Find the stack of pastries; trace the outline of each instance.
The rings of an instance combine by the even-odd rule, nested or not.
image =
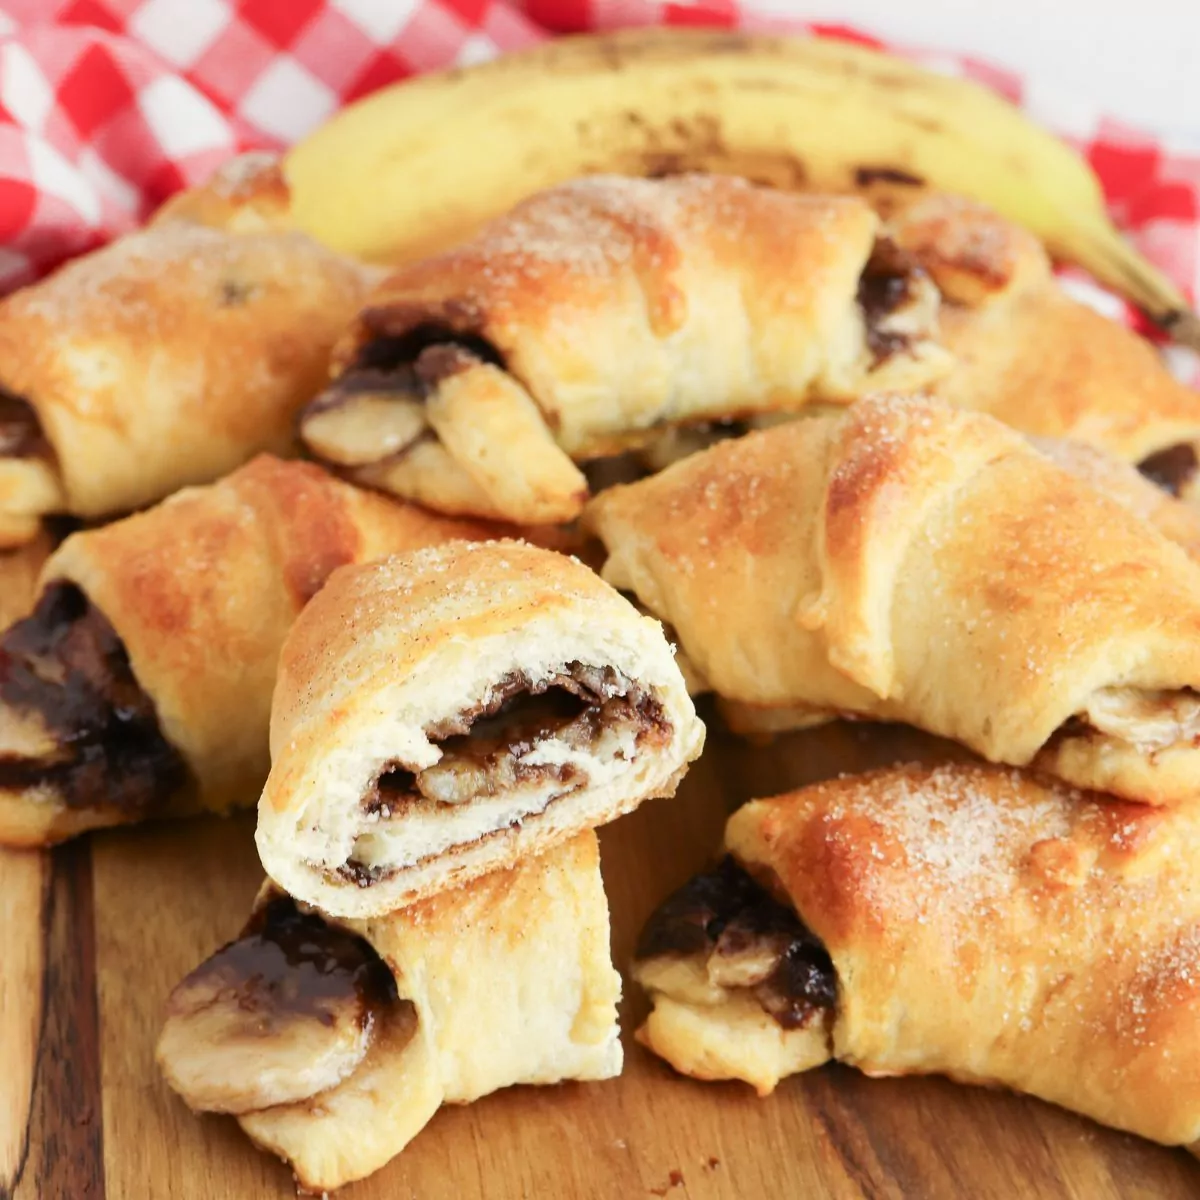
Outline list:
[[[728,177],[585,178],[531,197],[461,246],[379,277],[291,229],[286,186],[273,162],[240,160],[135,233],[0,304],[0,617],[0,843],[39,847],[95,828],[258,804],[256,844],[267,877],[243,932],[182,980],[170,997],[157,1055],[168,1082],[193,1109],[228,1113],[318,1192],[369,1174],[402,1150],[438,1109],[514,1084],[609,1078],[622,1068],[608,918],[595,829],[676,788],[705,742],[692,697],[708,693],[717,720],[753,738],[839,719],[903,722],[962,745],[953,762],[850,776],[748,804],[732,816],[714,865],[665,901],[646,924],[632,971],[654,1006],[638,1038],[679,1070],[700,1079],[743,1079],[765,1094],[786,1076],[837,1058],[876,1075],[931,1072],[1019,1089],[1171,1146],[1200,1141],[1200,1088],[1189,1055],[1200,1036],[1200,908],[1189,879],[1200,845],[1192,801],[1200,780],[1200,398],[1174,381],[1147,344],[1062,295],[1036,240],[973,203],[930,194],[880,217],[862,198],[786,195]],[[590,465],[619,455],[639,479],[597,490]]]

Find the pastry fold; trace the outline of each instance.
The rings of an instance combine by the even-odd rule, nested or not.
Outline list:
[[[261,456],[217,484],[182,491],[154,508],[111,525],[72,535],[44,567],[36,610],[0,638],[0,844],[44,844],[90,828],[253,803],[269,770],[268,726],[276,666],[286,632],[298,613],[336,567],[455,538],[488,536],[480,525],[446,519],[340,482],[313,465]]]
[[[285,452],[294,447],[295,413],[322,388],[334,343],[360,305],[374,276],[299,233],[276,227],[275,209],[286,202],[268,200],[262,174],[251,174],[245,196],[225,180],[207,195],[220,211],[196,213],[231,227],[217,227],[170,215],[72,262],[0,303],[0,546],[17,544],[34,536],[42,514],[65,512],[88,518],[110,517],[152,503],[185,485],[209,482],[263,451]]]
[[[256,838],[266,874],[288,893],[335,915],[361,917],[385,912],[500,867],[630,811],[647,798],[672,794],[677,781],[701,751],[704,733],[662,630],[576,560],[510,540],[476,545],[458,543],[338,572],[293,627],[283,651],[271,715],[271,771],[260,801]]]
[[[895,245],[933,277],[944,297],[939,316],[939,338],[954,357],[955,367],[932,385],[934,394],[955,405],[989,413],[1026,434],[1085,442],[1140,466],[1149,478],[1176,496],[1197,500],[1197,451],[1200,446],[1200,395],[1174,378],[1154,347],[1135,333],[1067,295],[1054,278],[1046,251],[1031,234],[978,204],[960,197],[936,194],[890,217],[888,231]]]
[[[1155,804],[1184,803],[1200,789],[1200,567],[1143,521],[1051,462],[1018,434],[990,418],[923,400],[864,400],[840,415],[816,416],[713,447],[652,478],[604,492],[591,503],[584,522],[608,549],[602,575],[669,626],[698,679],[745,712],[759,709],[767,725],[839,714],[903,721],[963,743],[991,761],[1035,766],[1075,784]]]
[[[730,819],[725,835],[729,859],[667,900],[645,927],[634,975],[651,993],[654,1010],[638,1037],[678,1069],[702,1079],[744,1079],[765,1095],[785,1076],[835,1058],[874,1076],[941,1073],[962,1082],[1006,1086],[1168,1145],[1191,1145],[1200,1134],[1200,895],[1193,885],[1200,845],[1195,812],[1096,802],[1093,797],[1012,771],[984,765],[892,769],[833,781],[746,805]]]
[[[173,992],[156,1056],[170,1085],[195,1109],[233,1113],[253,1141],[288,1161],[302,1187],[318,1193],[364,1177],[397,1155],[444,1103],[467,1103],[507,1085],[607,1079],[619,1074],[623,1058],[615,1012],[622,984],[610,961],[608,909],[601,879],[596,835],[589,830],[543,854],[398,911],[367,921],[336,922],[266,886],[242,939],[222,949],[184,980]]]
[[[399,269],[375,291],[335,355],[335,382],[302,416],[301,433],[310,451],[364,481],[440,508],[533,523],[569,520],[578,514],[588,487],[575,463],[635,448],[667,427],[800,406],[815,398],[845,400],[876,388],[919,388],[951,365],[935,339],[939,293],[919,267],[893,261],[874,212],[858,198],[793,196],[721,176],[683,176],[657,181],[611,177],[584,178],[533,196],[460,247]]]

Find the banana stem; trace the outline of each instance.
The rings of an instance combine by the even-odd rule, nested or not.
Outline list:
[[[1185,308],[1157,317],[1151,317],[1177,343],[1200,353],[1200,316],[1190,309]]]

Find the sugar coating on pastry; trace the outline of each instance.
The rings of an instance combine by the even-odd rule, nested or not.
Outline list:
[[[459,543],[337,572],[292,629],[282,655],[271,721],[272,769],[259,805],[257,843],[266,872],[291,895],[341,916],[375,915],[496,868],[629,811],[648,797],[668,795],[703,745],[703,732],[662,629],[576,560],[517,541],[471,545]]]

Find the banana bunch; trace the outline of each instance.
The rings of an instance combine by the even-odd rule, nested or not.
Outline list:
[[[1082,157],[998,96],[975,83],[939,75],[877,52],[832,40],[741,35],[720,31],[650,29],[559,40],[470,69],[447,71],[386,88],[346,108],[291,151],[285,165],[300,226],[337,249],[375,261],[396,262],[426,254],[459,240],[530,193],[579,175],[600,172],[651,175],[697,170],[736,174],[778,187],[831,192],[858,191],[886,203],[887,193],[928,187],[974,197],[1038,235],[1056,258],[1077,264],[1137,305],[1178,340],[1200,346],[1200,323],[1174,285],[1124,241],[1107,217],[1099,183]]]

